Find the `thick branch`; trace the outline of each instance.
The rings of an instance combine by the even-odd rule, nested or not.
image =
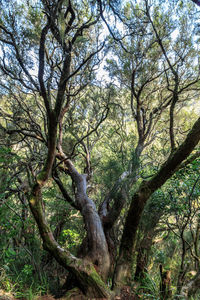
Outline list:
[[[98,266],[99,271],[103,278],[106,279],[109,269],[110,265],[110,261],[107,244],[102,224],[94,203],[87,195],[87,183],[85,174],[80,174],[68,158],[65,162],[67,169],[68,167],[68,172],[72,179],[76,187],[76,192],[75,196],[76,200],[76,204],[79,208],[84,220],[85,226],[87,233],[89,253],[87,253],[87,258]]]
[[[68,251],[60,247],[58,243],[55,240],[52,232],[46,221],[43,210],[42,203],[41,186],[37,183],[33,186],[29,201],[30,207],[34,217],[37,223],[40,234],[43,241],[43,246],[58,262],[62,266],[74,275],[77,280],[79,285],[84,293],[87,295],[88,292],[91,296],[91,292],[94,297],[110,299],[110,295],[105,285],[101,279],[96,272],[94,268],[88,261],[79,259],[74,256]]]
[[[180,165],[178,167],[176,171],[177,171],[184,168],[188,165],[190,164],[196,159],[200,157],[200,151],[197,151],[197,152],[188,158],[187,160],[183,161],[184,162]]]
[[[139,188],[134,195],[130,206],[126,220],[122,238],[120,248],[118,263],[116,268],[115,277],[115,285],[122,284],[126,277],[129,278],[131,277],[131,266],[134,244],[136,239],[136,235],[138,227],[141,217],[143,211],[146,203],[150,196],[168,180],[176,171],[178,167],[189,155],[193,150],[198,143],[200,139],[200,118],[194,123],[193,127],[187,136],[185,140],[181,145],[169,158],[163,165],[155,176],[151,180],[142,182]]]
[[[70,76],[71,55],[71,54],[72,53],[68,52],[65,55],[65,59],[63,65],[62,71],[59,82],[58,86],[57,99],[56,97],[55,111],[57,118],[59,118],[62,107],[64,101],[64,97],[66,89],[67,81],[69,80]]]
[[[63,184],[58,176],[57,172],[55,172],[53,176],[53,178],[58,186],[65,200],[74,208],[78,210],[79,210],[79,208],[74,201],[70,196],[65,188]]]
[[[64,16],[66,19],[69,12],[71,15],[70,19],[66,27],[65,32],[65,37],[71,29],[72,27],[72,25],[75,19],[75,13],[71,3],[71,0],[69,0],[68,7]]]

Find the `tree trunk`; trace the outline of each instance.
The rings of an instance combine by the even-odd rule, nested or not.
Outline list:
[[[145,277],[145,273],[149,272],[148,271],[149,254],[153,243],[153,241],[154,233],[150,234],[147,233],[140,243],[140,244],[138,248],[137,260],[136,264],[135,279],[138,280]]]
[[[76,203],[79,208],[84,221],[85,226],[87,233],[87,237],[88,251],[84,258],[93,263],[96,267],[99,273],[104,280],[108,279],[107,278],[110,267],[110,259],[107,242],[100,217],[97,211],[94,203],[87,195],[87,175],[78,173],[78,172],[75,168],[70,160],[66,160],[66,164],[69,173],[77,188],[75,198],[76,196]]]
[[[189,155],[193,150],[198,143],[200,139],[200,117],[195,123],[187,136],[185,140],[180,146],[168,159],[162,166],[155,176],[151,180],[142,182],[139,188],[133,196],[129,210],[126,219],[120,247],[119,254],[114,276],[113,287],[117,289],[121,286],[132,280],[131,276],[132,270],[132,260],[133,254],[135,247],[136,236],[138,227],[141,217],[143,211],[146,203],[150,196],[168,180],[175,173],[177,169],[180,165]]]
[[[161,299],[165,300],[170,298],[172,293],[171,292],[171,272],[168,270],[164,272],[163,273],[162,265],[160,265],[160,277],[161,275],[160,289]]]
[[[187,270],[188,266],[185,264],[186,250],[187,252],[186,247],[186,242],[184,238],[184,229],[182,229],[182,231],[180,235],[181,239],[182,246],[181,263],[179,272],[178,276],[177,285],[177,294],[180,294],[182,286],[183,286],[185,277]]]
[[[149,196],[149,191],[150,190],[146,189],[145,183],[142,183],[138,191],[134,195],[127,215],[121,243],[119,253],[119,255],[114,275],[114,284],[113,286],[115,289],[126,284],[130,284],[131,280],[132,267],[133,247],[134,249],[136,239],[136,235],[139,224],[144,207]],[[134,215],[133,213],[134,210]]]
[[[155,229],[163,213],[163,207],[161,211],[160,207],[155,209],[155,207],[151,208],[151,202],[148,209],[148,213],[143,215],[142,220],[144,220],[141,230],[143,234],[143,237],[139,244],[138,249],[137,260],[136,264],[135,279],[138,280],[145,277],[145,272],[148,272],[149,255],[153,244],[153,240],[157,232]]]
[[[44,249],[51,253],[52,255],[58,262],[61,265],[67,270],[73,274],[77,280],[77,284],[85,295],[90,298],[93,297],[110,299],[111,295],[105,284],[97,273],[93,265],[86,259],[79,259],[74,256],[68,251],[60,247],[54,238],[50,228],[46,222],[42,205],[42,200],[41,187],[37,182],[33,187],[29,202],[31,210],[37,223],[40,234],[43,241],[43,245]]]

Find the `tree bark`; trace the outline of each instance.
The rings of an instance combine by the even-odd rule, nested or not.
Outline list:
[[[145,272],[148,272],[148,266],[150,253],[154,238],[158,232],[156,229],[156,225],[157,226],[159,221],[163,214],[163,206],[161,210],[161,208],[155,208],[154,205],[152,209],[151,205],[151,199],[148,208],[147,213],[143,214],[142,219],[143,222],[140,226],[140,231],[142,232],[143,236],[137,247],[137,253],[138,251],[136,263],[135,279],[138,280],[145,277]],[[153,196],[152,199],[153,201]]]
[[[84,293],[89,297],[100,297],[110,299],[110,294],[106,286],[99,275],[97,273],[93,265],[86,259],[79,259],[74,256],[68,251],[60,247],[58,243],[54,239],[52,232],[45,219],[44,213],[42,205],[42,197],[41,188],[40,184],[36,183],[33,187],[29,202],[31,210],[37,223],[41,238],[42,238],[43,244],[44,249],[48,251],[58,262],[61,265],[67,270],[73,274],[77,280],[77,284]]]
[[[145,235],[140,244],[138,248],[138,251],[136,264],[135,279],[138,280],[145,277],[145,271],[147,274],[148,270],[149,255],[153,242],[153,238],[155,233],[153,229],[151,232],[147,233],[145,233]]]
[[[115,271],[114,278],[113,287],[117,289],[119,287],[126,283],[131,281],[132,259],[133,254],[135,247],[136,236],[138,227],[141,217],[143,211],[146,203],[150,196],[159,188],[175,173],[176,169],[189,155],[198,143],[200,139],[200,117],[195,123],[187,136],[185,140],[176,151],[172,154],[170,156],[157,173],[151,180],[142,182],[139,188],[133,196],[129,210],[126,219],[120,247],[118,260]]]
[[[68,158],[65,162],[66,168],[67,166],[67,171],[71,177],[75,185],[76,189],[75,197],[76,205],[80,211],[84,221],[85,227],[87,234],[87,251],[84,250],[83,257],[94,264],[99,273],[104,280],[107,278],[110,266],[110,258],[106,239],[101,220],[94,203],[87,195],[87,174],[80,174]],[[63,158],[65,158],[64,153],[62,153]]]

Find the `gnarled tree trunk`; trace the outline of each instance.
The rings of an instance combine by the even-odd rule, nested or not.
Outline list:
[[[43,246],[58,262],[61,265],[74,275],[77,281],[77,284],[85,294],[89,297],[102,297],[109,299],[110,297],[110,293],[107,288],[105,284],[101,278],[97,273],[93,265],[86,259],[79,259],[74,256],[68,251],[60,247],[58,243],[54,239],[52,232],[46,221],[44,214],[42,203],[42,199],[41,186],[38,182],[33,187],[29,202],[31,210],[37,223],[39,229],[40,235],[43,241]]]

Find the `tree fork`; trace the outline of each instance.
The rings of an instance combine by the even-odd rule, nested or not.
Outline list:
[[[101,278],[97,273],[93,265],[88,261],[83,259],[79,259],[71,254],[70,252],[60,247],[54,238],[53,234],[49,226],[46,221],[43,209],[42,202],[42,189],[40,183],[35,183],[32,189],[31,194],[29,198],[29,202],[30,208],[35,219],[37,223],[38,227],[43,243],[43,248],[49,252],[57,261],[61,265],[68,271],[74,275],[77,280],[78,285],[86,296],[91,297],[111,299],[111,294],[106,285]]]

